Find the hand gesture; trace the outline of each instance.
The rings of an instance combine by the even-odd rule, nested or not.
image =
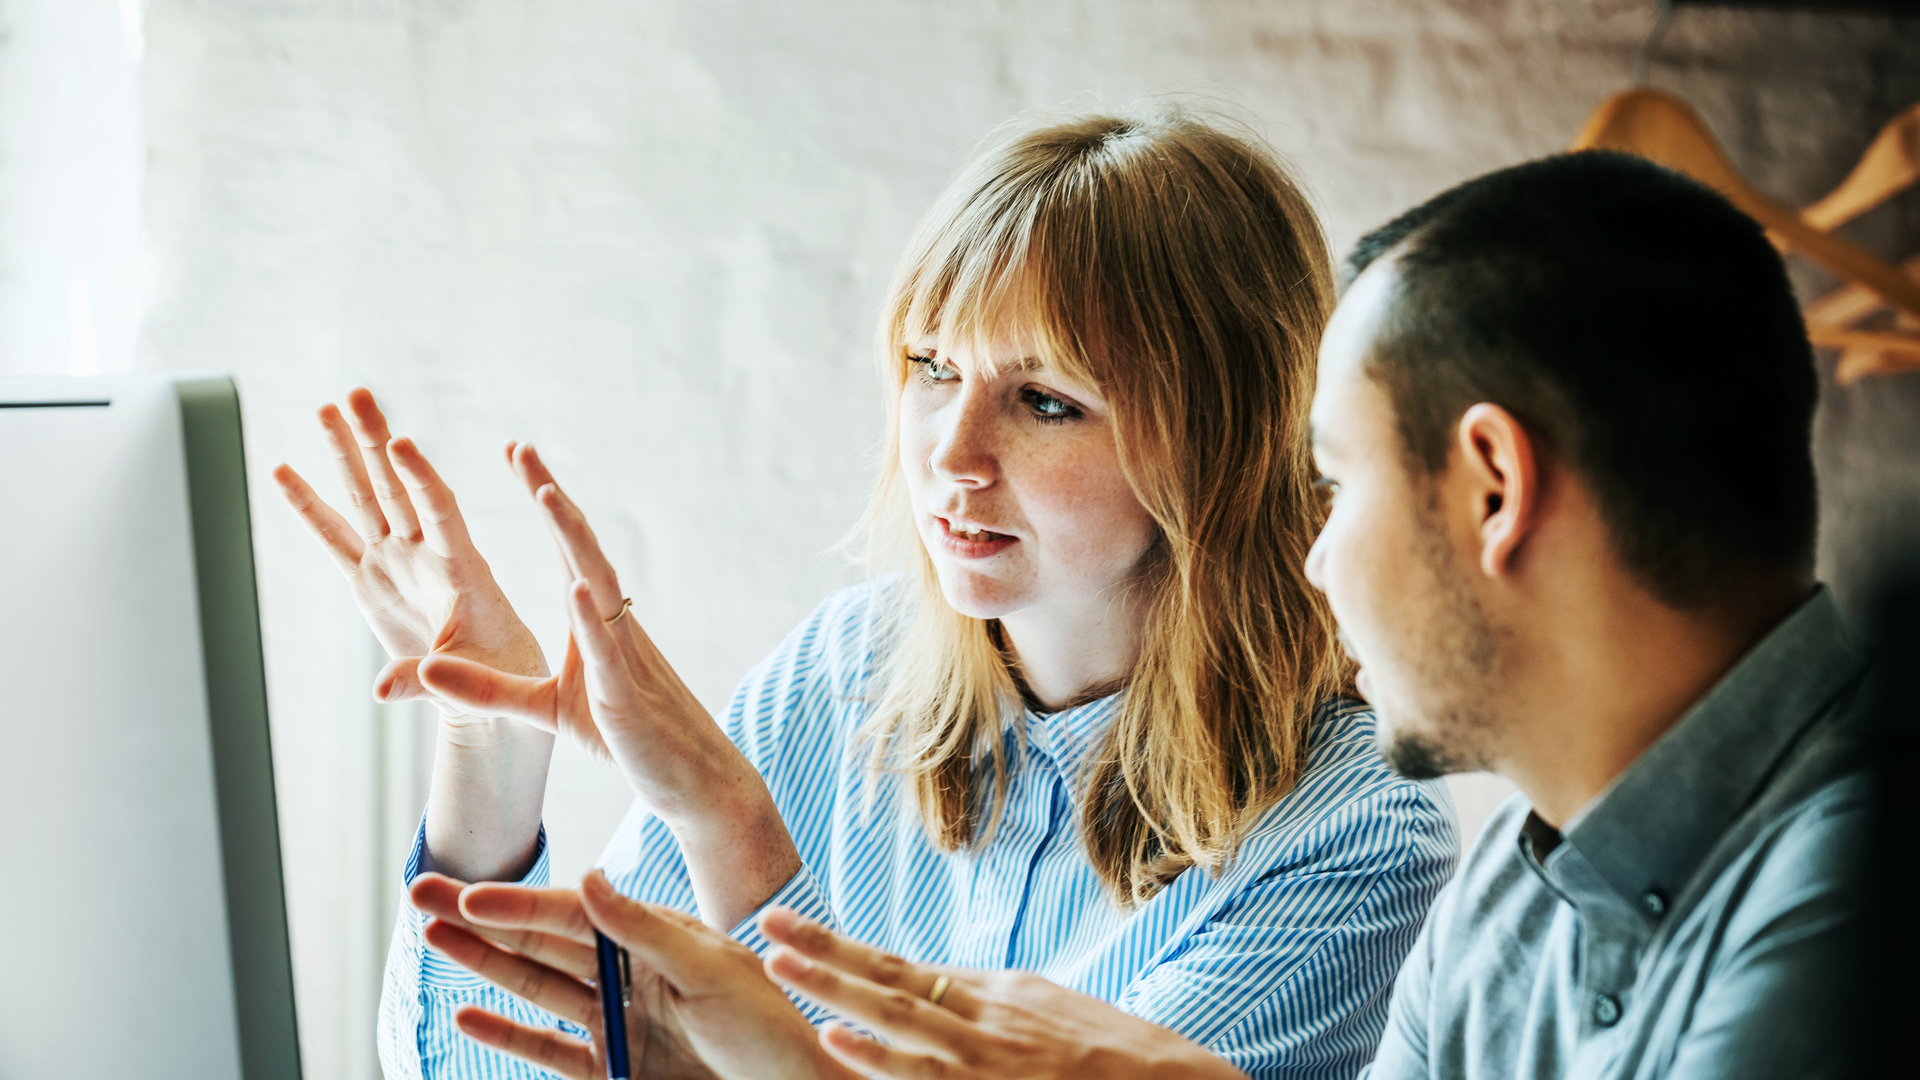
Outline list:
[[[530,1027],[471,1005],[457,1012],[456,1024],[470,1038],[575,1080],[599,1080],[606,1075],[593,927],[628,949],[633,962],[632,1004],[627,1012],[630,1063],[636,1078],[756,1078],[773,1076],[843,1080],[848,1075],[821,1050],[808,1023],[782,991],[766,979],[756,954],[682,913],[625,899],[596,871],[576,891],[497,885],[466,886],[438,875],[422,875],[411,891],[416,905],[436,917],[425,929],[428,942],[448,957],[534,1005],[590,1030],[590,1042],[551,1029]]]
[[[435,694],[418,678],[419,662],[429,654],[464,657],[519,675],[546,675],[547,667],[536,640],[513,610],[469,536],[452,493],[410,439],[389,437],[387,422],[369,390],[356,387],[347,394],[348,417],[330,402],[319,409],[318,418],[347,494],[348,516],[330,507],[294,469],[282,463],[272,473],[284,497],[346,576],[358,605],[392,660],[376,677],[374,695],[385,702],[429,695],[451,720],[478,715]]]
[[[885,1044],[837,1023],[822,1029],[819,1042],[839,1060],[863,1075],[901,1080],[1209,1080],[1246,1080],[1236,1068],[1171,1030],[1127,1014],[1108,1003],[1023,972],[994,972],[914,964],[838,934],[787,909],[771,908],[760,917],[761,934],[776,944],[764,964],[772,979],[885,1037]]]
[[[557,677],[522,677],[486,664],[439,652],[419,666],[420,679],[438,695],[471,712],[515,717],[546,731],[563,733],[620,769],[646,806],[677,834],[703,915],[722,928],[736,924],[772,896],[800,867],[799,859],[762,778],[715,722],[650,639],[627,604],[616,575],[580,509],[556,486],[531,446],[511,450],[557,540],[571,580],[565,599],[571,629],[566,658]]]

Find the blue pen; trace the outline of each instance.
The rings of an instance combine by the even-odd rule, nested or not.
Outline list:
[[[631,983],[631,966],[627,950],[618,946],[596,928],[595,932],[598,966],[598,980],[605,1033],[605,1055],[609,1080],[630,1080],[625,1010],[630,1005]]]

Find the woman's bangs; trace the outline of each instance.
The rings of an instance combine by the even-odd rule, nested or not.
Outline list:
[[[1011,325],[1020,324],[1046,365],[1083,381],[1093,381],[1081,343],[1085,328],[1070,324],[1067,306],[1058,302],[1067,279],[1050,255],[1062,249],[1043,234],[1050,215],[1040,212],[1044,194],[1029,190],[1023,199],[977,197],[932,237],[925,255],[915,262],[896,325],[903,370],[908,347],[928,337],[943,337],[949,349],[966,347],[990,373],[993,369],[993,346]]]

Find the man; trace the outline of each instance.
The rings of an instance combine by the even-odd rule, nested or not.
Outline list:
[[[1316,456],[1335,502],[1308,569],[1329,597],[1380,717],[1387,758],[1410,776],[1487,769],[1510,778],[1522,792],[1491,819],[1435,908],[1401,975],[1371,1076],[1813,1076],[1843,1071],[1836,1037],[1849,909],[1844,885],[1866,814],[1855,698],[1864,669],[1830,593],[1812,583],[1816,507],[1809,432],[1818,389],[1809,347],[1781,262],[1756,224],[1706,188],[1629,156],[1587,153],[1534,162],[1470,181],[1364,239],[1349,261],[1354,277],[1324,341],[1313,417]]]
[[[1522,792],[1491,819],[1433,912],[1400,975],[1372,1077],[1806,1077],[1845,1071],[1836,1047],[1851,915],[1845,879],[1866,814],[1856,694],[1865,668],[1830,594],[1812,581],[1816,506],[1809,434],[1817,390],[1809,345],[1780,260],[1756,224],[1706,188],[1632,157],[1594,152],[1542,160],[1487,175],[1437,197],[1362,241],[1350,261],[1351,282],[1322,343],[1312,434],[1332,509],[1307,571],[1332,602],[1393,765],[1414,777],[1483,769],[1506,775]],[[629,945],[662,982],[687,1044],[725,1075],[786,1071],[894,1076],[1233,1076],[1232,1070],[1175,1035],[1028,976],[927,969],[884,956],[778,911],[761,916],[768,975],[887,1037],[885,1045],[840,1027],[820,1036],[831,1059],[793,1057],[791,1024],[729,1024],[784,1008],[751,953],[685,918],[625,902],[597,884],[535,902],[507,888],[424,881],[415,895],[446,918],[429,940],[497,981],[552,982],[487,943],[488,935],[540,930],[588,941],[587,919]],[[540,1034],[475,1025],[476,1037],[535,1057]]]

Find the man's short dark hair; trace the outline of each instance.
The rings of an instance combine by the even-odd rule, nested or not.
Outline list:
[[[1398,289],[1366,364],[1388,391],[1410,459],[1430,475],[1444,469],[1461,413],[1478,401],[1502,405],[1590,486],[1624,564],[1662,601],[1681,609],[1716,605],[1759,575],[1811,572],[1817,514],[1810,428],[1819,390],[1810,345],[1783,263],[1759,226],[1713,190],[1630,154],[1593,151],[1550,157],[1488,174],[1447,191],[1362,239],[1348,258],[1347,283],[1381,255],[1394,253]]]

